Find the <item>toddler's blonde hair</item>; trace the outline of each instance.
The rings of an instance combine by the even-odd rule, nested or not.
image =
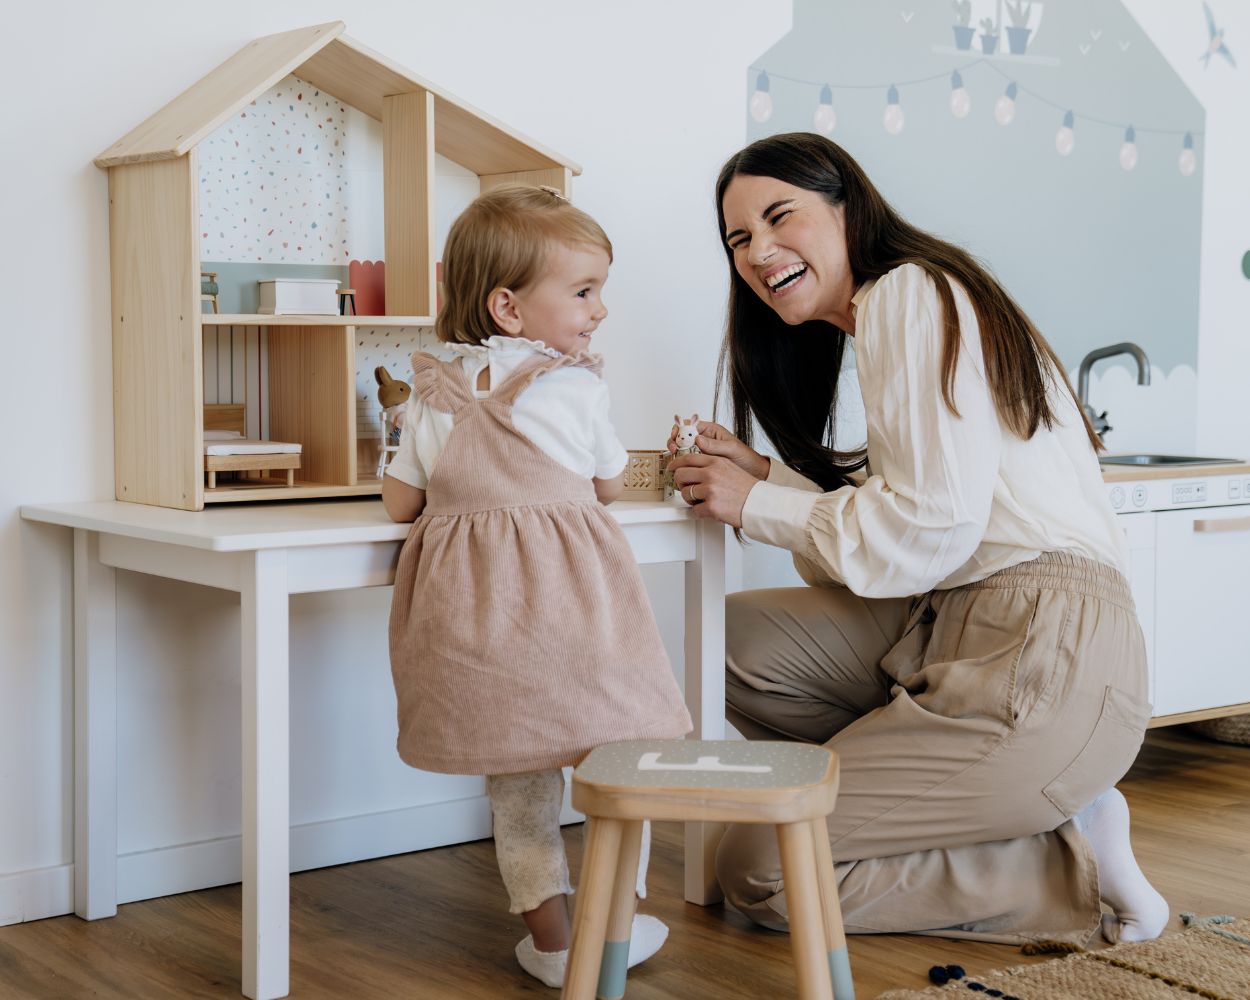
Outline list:
[[[452,225],[443,254],[444,303],[435,323],[439,341],[478,344],[499,333],[490,315],[488,301],[492,292],[500,288],[521,291],[540,277],[551,243],[592,245],[605,251],[611,261],[613,254],[611,242],[598,223],[552,189],[519,185],[506,185],[493,189],[474,200]]]

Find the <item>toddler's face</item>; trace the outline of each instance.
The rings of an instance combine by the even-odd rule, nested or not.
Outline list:
[[[526,289],[515,294],[522,325],[521,337],[539,341],[564,354],[575,353],[589,348],[592,334],[608,312],[601,296],[608,275],[609,259],[606,251],[589,244],[568,245],[557,243],[550,247],[546,264],[541,277]]]

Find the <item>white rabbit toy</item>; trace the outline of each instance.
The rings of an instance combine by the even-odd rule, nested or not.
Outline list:
[[[701,450],[694,444],[698,434],[698,415],[696,412],[687,420],[675,414],[673,419],[676,430],[674,457],[697,453]],[[674,503],[683,506],[689,505],[673,481],[673,476],[671,472],[667,472],[668,485],[672,490],[672,498]]]

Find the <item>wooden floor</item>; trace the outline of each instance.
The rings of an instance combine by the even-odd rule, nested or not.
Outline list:
[[[556,997],[517,968],[511,950],[522,934],[520,922],[508,914],[490,840],[305,873],[292,877],[292,995],[297,998],[455,998]],[[115,918],[88,923],[71,916],[0,928],[0,998],[14,998],[235,998],[240,990],[240,888],[231,886],[122,906]],[[1155,730],[1149,737],[1137,764],[1121,785],[1132,806],[1135,848],[1142,867],[1177,912],[1250,914],[1250,749],[1200,740],[1182,730]],[[631,973],[628,996],[636,1000],[715,997],[719,1000],[779,1000],[795,995],[787,936],[755,929],[736,913],[685,904],[680,897],[680,854],[676,827],[657,828],[647,910],[669,923],[672,935],[660,954]],[[1031,961],[1013,948],[904,936],[852,937],[850,950],[858,997],[865,1000],[890,987],[922,987],[930,965],[959,962],[971,973]],[[565,831],[575,874],[581,854],[580,826]]]

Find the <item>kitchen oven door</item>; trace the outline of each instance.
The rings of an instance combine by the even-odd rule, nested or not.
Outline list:
[[[1154,669],[1155,715],[1168,715],[1250,702],[1250,580],[1250,505],[1157,512]]]

